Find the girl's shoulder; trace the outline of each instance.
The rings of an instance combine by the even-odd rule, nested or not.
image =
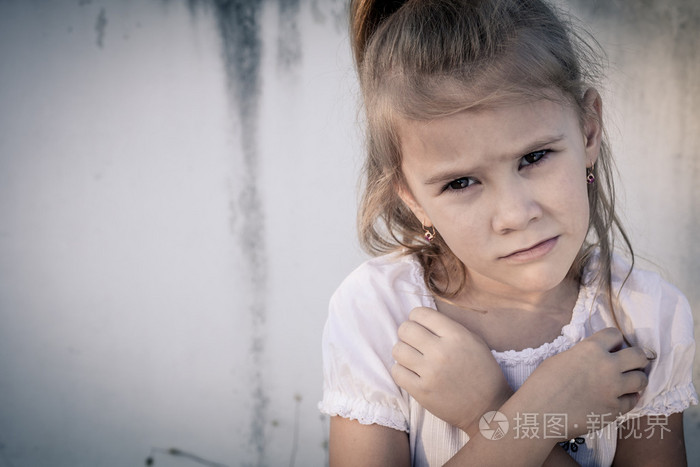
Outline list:
[[[632,267],[627,259],[616,252],[613,256],[611,267],[613,292],[618,293],[622,301],[628,300],[653,302],[667,306],[671,304],[684,307],[689,309],[689,305],[685,296],[676,286],[666,280],[658,272],[641,267],[636,264]]]
[[[628,260],[616,253],[611,264],[612,282],[612,300],[615,310],[611,310],[609,297],[596,289],[593,309],[586,321],[588,335],[605,327],[618,327],[632,344],[653,349],[660,357],[653,365],[661,366],[675,364],[680,360],[688,358],[692,361],[695,347],[693,317],[688,300],[679,289],[664,279],[659,273],[636,266],[632,268]],[[685,354],[682,359],[677,354]],[[586,287],[592,288],[595,284]]]
[[[615,312],[621,329],[631,344],[653,350],[658,357],[650,363],[648,369],[649,382],[636,407],[623,418],[655,414],[667,415],[685,410],[689,405],[697,404],[698,397],[692,382],[692,372],[695,347],[693,316],[687,299],[679,289],[664,279],[659,273],[636,266],[630,271],[630,263],[620,255],[615,255],[612,264],[612,285],[613,294],[617,294],[617,301],[620,310]],[[611,316],[604,300],[598,300],[599,310],[604,314]],[[607,325],[615,325],[610,320]]]
[[[346,277],[332,296],[330,300],[326,331],[336,329],[338,333],[347,336],[354,334],[356,339],[372,338],[371,347],[388,345],[388,355],[396,339],[396,332],[400,324],[408,319],[408,315],[413,308],[424,306],[434,306],[434,301],[423,282],[421,266],[413,256],[395,253],[373,258],[364,262]],[[382,352],[387,349],[378,349]]]
[[[693,317],[688,300],[679,289],[664,279],[659,273],[642,268],[635,265],[632,269],[629,261],[617,253],[612,259],[611,267],[612,279],[611,285],[612,297],[605,294],[597,281],[590,281],[584,286],[591,298],[590,307],[580,311],[577,321],[585,330],[582,337],[586,337],[606,327],[618,327],[631,344],[647,347],[656,351],[661,357],[653,364],[662,366],[678,361],[678,357],[667,357],[679,352],[692,359],[695,347]],[[596,258],[594,258],[587,273],[595,272]],[[611,298],[615,309],[610,308]]]
[[[323,335],[322,343],[324,366],[324,395],[319,407],[323,413],[359,420],[363,424],[377,424],[404,431],[409,429],[409,409],[407,395],[401,391],[391,377],[391,368],[394,363],[392,348],[397,339],[397,329],[407,318],[412,309],[419,306],[430,306],[432,299],[423,282],[421,266],[413,256],[396,253],[373,258],[364,262],[347,276],[332,296]]]
[[[661,276],[658,272],[640,267],[636,262],[633,266],[626,257],[618,253],[614,253],[611,260],[611,290],[621,301],[630,300],[654,301],[665,300],[688,302],[680,290]],[[584,273],[584,282],[588,288],[597,289],[599,284],[597,275],[599,263],[599,259],[596,253],[590,260]]]
[[[332,302],[347,296],[374,299],[380,299],[392,301],[401,300],[415,301],[416,296],[423,300],[432,298],[423,281],[423,270],[415,256],[404,254],[400,252],[395,252],[369,259],[360,265],[345,278],[333,295]]]
[[[379,278],[388,274],[393,277],[398,274],[402,276],[409,275],[421,274],[422,269],[418,260],[414,255],[399,250],[367,259],[348,275],[348,279],[364,275],[373,275]]]

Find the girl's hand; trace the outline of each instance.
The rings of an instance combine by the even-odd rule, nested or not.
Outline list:
[[[615,419],[618,415],[626,413],[634,407],[639,397],[638,393],[644,389],[648,382],[647,375],[641,370],[649,363],[645,353],[640,347],[632,347],[619,350],[623,344],[622,333],[615,328],[606,328],[585,339],[566,351],[545,360],[526,381],[517,393],[537,394],[541,403],[537,412],[541,414],[567,414],[567,437],[571,438],[603,427]]]
[[[412,310],[409,319],[398,328],[399,340],[393,349],[392,354],[397,363],[392,367],[392,376],[397,384],[408,392],[424,407],[436,416],[465,431],[476,420],[492,407],[500,407],[512,393],[500,367],[483,340],[458,323],[434,309],[420,307]]]

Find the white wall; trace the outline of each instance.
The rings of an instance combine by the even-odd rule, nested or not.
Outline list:
[[[354,235],[355,186],[363,148],[356,124],[356,88],[343,20],[344,1],[244,1],[246,9],[236,10],[214,1],[0,0],[0,466],[140,466],[153,450],[173,447],[225,465],[324,465],[328,422],[316,410],[321,384],[320,336],[329,294],[362,257]],[[700,194],[694,182],[699,162],[698,35],[683,24],[700,25],[698,9],[677,13],[694,2],[675,1],[658,13],[666,22],[623,12],[624,22],[583,2],[580,13],[590,19],[610,54],[614,72],[610,88],[614,135],[627,194],[625,216],[641,253],[660,264],[700,310],[700,294],[694,286],[700,270],[700,251],[694,242],[700,232]],[[191,459],[154,450],[156,465],[195,465]],[[235,18],[246,17],[258,35],[240,37]],[[690,414],[687,437],[697,437],[700,417]]]
[[[700,188],[697,181],[700,170],[700,35],[700,3],[695,0],[679,0],[655,2],[615,0],[607,1],[570,0],[565,3],[590,29],[607,53],[609,61],[608,80],[605,91],[607,123],[621,178],[617,186],[621,189],[620,210],[641,266],[657,270],[686,294],[694,310],[696,342],[700,333],[700,290],[697,285],[700,275]],[[697,405],[685,413],[686,443],[690,465],[700,465],[700,410]],[[696,349],[694,380],[696,389],[700,387],[700,349]]]

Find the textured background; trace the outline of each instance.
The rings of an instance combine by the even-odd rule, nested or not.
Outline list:
[[[356,183],[362,148],[357,122],[357,87],[350,59],[342,0],[214,1],[0,0],[0,467],[60,466],[139,466],[151,455],[157,465],[193,465],[202,459],[229,465],[324,465],[328,423],[316,410],[321,384],[320,337],[329,296],[343,277],[363,259],[355,238]],[[622,176],[622,212],[639,253],[680,287],[699,311],[700,233],[700,117],[700,8],[694,0],[642,1],[572,1],[562,4],[580,14],[610,55],[610,77],[605,92],[609,128]],[[685,417],[691,463],[700,461],[700,415],[692,410]],[[181,455],[163,451],[175,446]]]

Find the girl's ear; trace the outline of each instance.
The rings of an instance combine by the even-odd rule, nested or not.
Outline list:
[[[408,188],[402,183],[398,188],[398,194],[400,198],[403,202],[413,213],[417,219],[421,222],[424,227],[432,227],[432,223],[427,215],[423,209],[416,200]]]
[[[589,88],[586,92],[583,99],[584,114],[583,131],[585,150],[586,151],[587,167],[592,167],[597,160],[600,151],[603,133],[602,118],[602,100],[600,95],[594,88]]]

